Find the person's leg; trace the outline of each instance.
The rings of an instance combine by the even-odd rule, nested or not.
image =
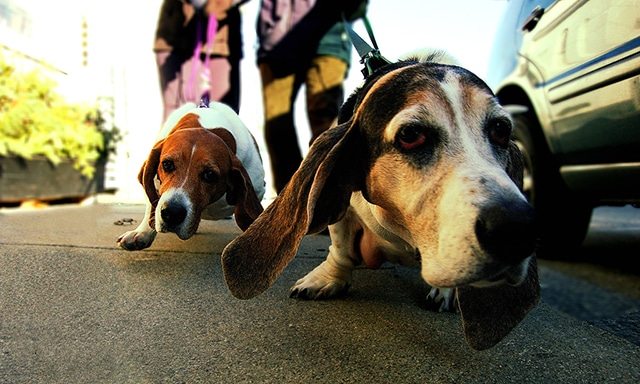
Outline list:
[[[307,112],[312,135],[311,138],[311,143],[322,133],[328,129],[337,117],[341,106],[344,100],[344,93],[343,84],[348,68],[347,63],[340,59],[330,56],[317,56],[312,61],[306,75],[306,94]]]
[[[229,105],[238,113],[240,108],[241,82],[241,61],[243,57],[242,24],[242,16],[240,11],[240,7],[231,7],[227,12],[227,20],[229,33],[228,38],[229,55],[227,58],[230,64],[231,68],[229,75],[230,88],[221,101]]]
[[[229,80],[229,88],[227,92],[221,99],[222,102],[228,105],[238,113],[240,108],[241,83],[240,74],[240,60],[236,60],[229,58],[230,71],[228,76]]]
[[[294,122],[293,107],[296,94],[300,86],[294,74],[276,78],[270,66],[262,62],[259,66],[262,81],[263,101],[265,123],[265,140],[270,160],[275,189],[279,193],[290,179],[300,165],[302,158],[297,138]]]
[[[231,65],[226,57],[212,57],[209,61],[209,68],[207,76],[209,77],[208,81],[209,87],[202,90],[202,94],[209,92],[209,101],[220,101],[228,105],[238,113],[238,107],[237,102],[234,106],[228,95],[231,91],[232,86],[230,82],[231,71],[232,71]],[[207,79],[201,79],[204,81]]]
[[[167,118],[170,113],[184,102],[182,72],[182,67],[185,59],[170,51],[160,51],[156,53],[156,61],[163,104],[163,122]]]

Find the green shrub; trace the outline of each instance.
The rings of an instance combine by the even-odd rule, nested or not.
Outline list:
[[[56,92],[56,83],[38,70],[22,73],[0,56],[0,156],[12,155],[28,159],[37,156],[44,156],[51,162],[56,165],[64,159],[72,160],[76,169],[90,177],[95,170],[93,165],[96,160],[114,152],[114,145],[120,138],[118,128],[104,129],[105,120],[97,106],[67,103],[64,98]]]

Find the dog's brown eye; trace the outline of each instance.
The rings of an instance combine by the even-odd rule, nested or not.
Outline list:
[[[162,163],[163,170],[168,173],[173,172],[175,169],[175,165],[173,161],[169,160],[163,160]]]
[[[426,142],[426,136],[423,130],[418,127],[414,126],[407,126],[401,128],[398,133],[397,138],[398,143],[402,149],[408,151],[418,147],[422,145]]]
[[[214,184],[218,181],[218,177],[217,173],[212,170],[205,170],[200,174],[201,180],[207,183]]]
[[[489,122],[488,126],[490,139],[497,144],[505,148],[508,144],[512,130],[511,124],[507,121],[500,119],[494,119]]]

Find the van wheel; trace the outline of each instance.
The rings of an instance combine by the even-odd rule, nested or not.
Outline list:
[[[548,258],[572,258],[586,236],[593,209],[593,205],[577,196],[569,190],[561,178],[558,166],[555,164],[538,125],[525,115],[514,116],[515,126],[513,138],[523,154],[525,167],[523,189],[526,196],[536,211],[538,222],[539,244],[537,253],[539,257]]]

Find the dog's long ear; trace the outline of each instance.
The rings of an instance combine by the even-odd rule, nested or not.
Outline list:
[[[243,231],[247,229],[259,215],[263,212],[263,208],[255,192],[249,175],[241,162],[237,157],[232,156],[232,168],[230,174],[230,188],[226,195],[227,204],[235,206],[234,216],[237,224]]]
[[[353,175],[354,171],[362,173],[363,169],[357,169],[358,150],[352,137],[357,130],[348,122],[328,130],[315,141],[300,167],[285,188],[245,232],[230,243],[224,250],[222,256],[222,265],[226,283],[232,294],[239,299],[249,299],[260,294],[272,285],[282,271],[295,256],[300,242],[305,234],[317,232],[341,218],[349,204],[351,193],[355,188]]]
[[[153,208],[151,211],[152,213],[149,224],[153,228],[155,219],[154,214],[155,210],[159,197],[155,184],[155,177],[156,177],[164,140],[161,140],[155,144],[150,153],[148,158],[143,165],[139,174],[138,178],[144,189],[148,199]]]
[[[531,258],[526,279],[519,286],[511,286],[505,283],[498,286],[485,288],[461,287],[457,288],[457,298],[462,320],[465,339],[470,346],[477,350],[483,350],[492,347],[505,337],[537,304],[540,296],[540,288],[535,257]]]

